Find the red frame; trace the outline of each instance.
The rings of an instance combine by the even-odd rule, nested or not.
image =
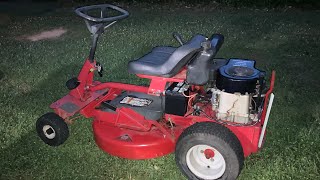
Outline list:
[[[108,100],[112,100],[125,90],[126,91],[146,93],[151,95],[160,96],[164,94],[166,83],[179,82],[183,82],[186,78],[186,68],[182,69],[175,77],[168,78],[138,74],[136,75],[142,78],[147,78],[151,80],[149,87],[112,82],[101,83],[93,80],[96,63],[86,60],[78,76],[80,84],[76,89],[71,90],[69,94],[55,102],[50,106],[54,111],[68,122],[69,118],[75,114],[79,113],[88,118],[94,118],[93,123],[94,134],[96,142],[100,148],[112,155],[130,159],[145,159],[159,157],[173,152],[175,147],[176,142],[181,133],[188,127],[198,122],[209,121],[215,123],[221,123],[215,120],[209,119],[204,115],[194,116],[178,116],[169,114],[165,114],[163,119],[159,122],[145,119],[144,117],[131,109],[123,107],[117,108],[115,112],[104,112],[98,109],[100,103]],[[260,121],[254,125],[250,126],[240,126],[224,125],[228,128],[237,136],[243,148],[244,156],[247,156],[258,151],[258,142],[261,132],[262,126],[265,120],[266,111],[268,104],[267,100],[273,90],[275,78],[275,73],[273,70],[271,78],[270,88],[266,94],[263,111]],[[208,105],[203,107],[206,113],[210,113],[214,116],[211,106]],[[67,109],[64,107],[66,104],[74,107]],[[203,87],[196,86],[192,88],[203,89]],[[169,126],[170,123],[175,123],[174,127]]]

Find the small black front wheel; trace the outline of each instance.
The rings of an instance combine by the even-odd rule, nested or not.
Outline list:
[[[69,135],[69,132],[68,127],[63,118],[52,112],[50,113],[45,114],[38,119],[36,123],[36,129],[39,137],[47,144],[51,146],[58,146],[64,143],[67,139]]]
[[[188,179],[196,180],[201,179],[211,180],[214,179],[227,179],[233,180],[237,178],[243,166],[244,156],[242,147],[237,137],[227,128],[219,124],[212,122],[201,122],[193,125],[186,129],[180,136],[176,146],[175,156],[176,162],[180,169]]]

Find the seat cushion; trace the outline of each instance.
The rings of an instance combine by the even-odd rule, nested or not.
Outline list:
[[[205,41],[207,38],[201,35],[196,35],[187,43],[183,45],[178,48],[170,47],[166,46],[156,47],[149,53],[137,60],[130,61],[128,65],[128,72],[135,74],[142,74],[158,76],[167,77],[171,77],[178,73],[183,66],[191,59],[196,52],[200,50],[201,46],[201,42]]]
[[[153,48],[153,50],[149,53],[145,55],[139,59],[133,62],[137,66],[141,65],[142,66],[148,66],[160,65],[162,64],[169,58],[176,48],[171,47],[167,47],[161,46],[163,47],[157,47]],[[144,68],[142,67],[138,68],[141,70],[143,70],[139,68]]]
[[[158,47],[153,48],[151,52],[145,55],[137,60],[130,61],[128,70],[130,73],[137,74],[159,75],[163,74],[163,73],[159,67],[165,63],[176,49],[177,48],[165,46],[160,46]]]

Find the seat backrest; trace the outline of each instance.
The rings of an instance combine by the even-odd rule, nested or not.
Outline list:
[[[196,55],[201,49],[201,43],[205,41],[206,41],[206,37],[201,35],[195,35],[191,40],[186,43],[175,50],[169,58],[163,65],[161,68],[167,69],[171,69],[167,76],[173,76],[179,72],[182,68],[184,66],[192,59],[192,57]]]

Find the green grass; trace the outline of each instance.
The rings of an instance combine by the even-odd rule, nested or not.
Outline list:
[[[239,179],[320,179],[320,90],[320,50],[320,15],[318,11],[303,11],[295,10],[281,11],[242,9],[235,10],[225,9],[207,11],[186,9],[168,9],[127,7],[132,16],[110,28],[99,41],[96,58],[103,63],[106,71],[102,81],[118,81],[143,85],[146,81],[126,73],[126,65],[129,60],[139,57],[157,45],[178,45],[171,36],[171,32],[176,31],[182,33],[186,40],[197,32],[209,36],[213,33],[221,33],[225,35],[225,42],[217,57],[234,57],[256,59],[258,67],[270,73],[273,68],[278,72],[275,89],[276,98],[272,110],[266,143],[262,151],[247,158]],[[10,16],[10,21],[0,27],[0,46],[1,52],[0,71],[0,148],[0,179],[151,179],[184,179],[174,162],[174,154],[153,160],[133,161],[110,156],[99,149],[94,143],[90,119],[79,119],[70,128],[70,136],[66,143],[56,148],[45,145],[37,136],[35,130],[35,122],[39,116],[49,111],[49,104],[69,92],[64,85],[66,80],[77,75],[84,58],[88,54],[90,37],[82,20],[76,17],[71,11],[64,9],[44,14],[28,16]],[[64,27],[68,29],[68,33],[57,39],[32,42],[16,40],[17,37],[56,27]]]

